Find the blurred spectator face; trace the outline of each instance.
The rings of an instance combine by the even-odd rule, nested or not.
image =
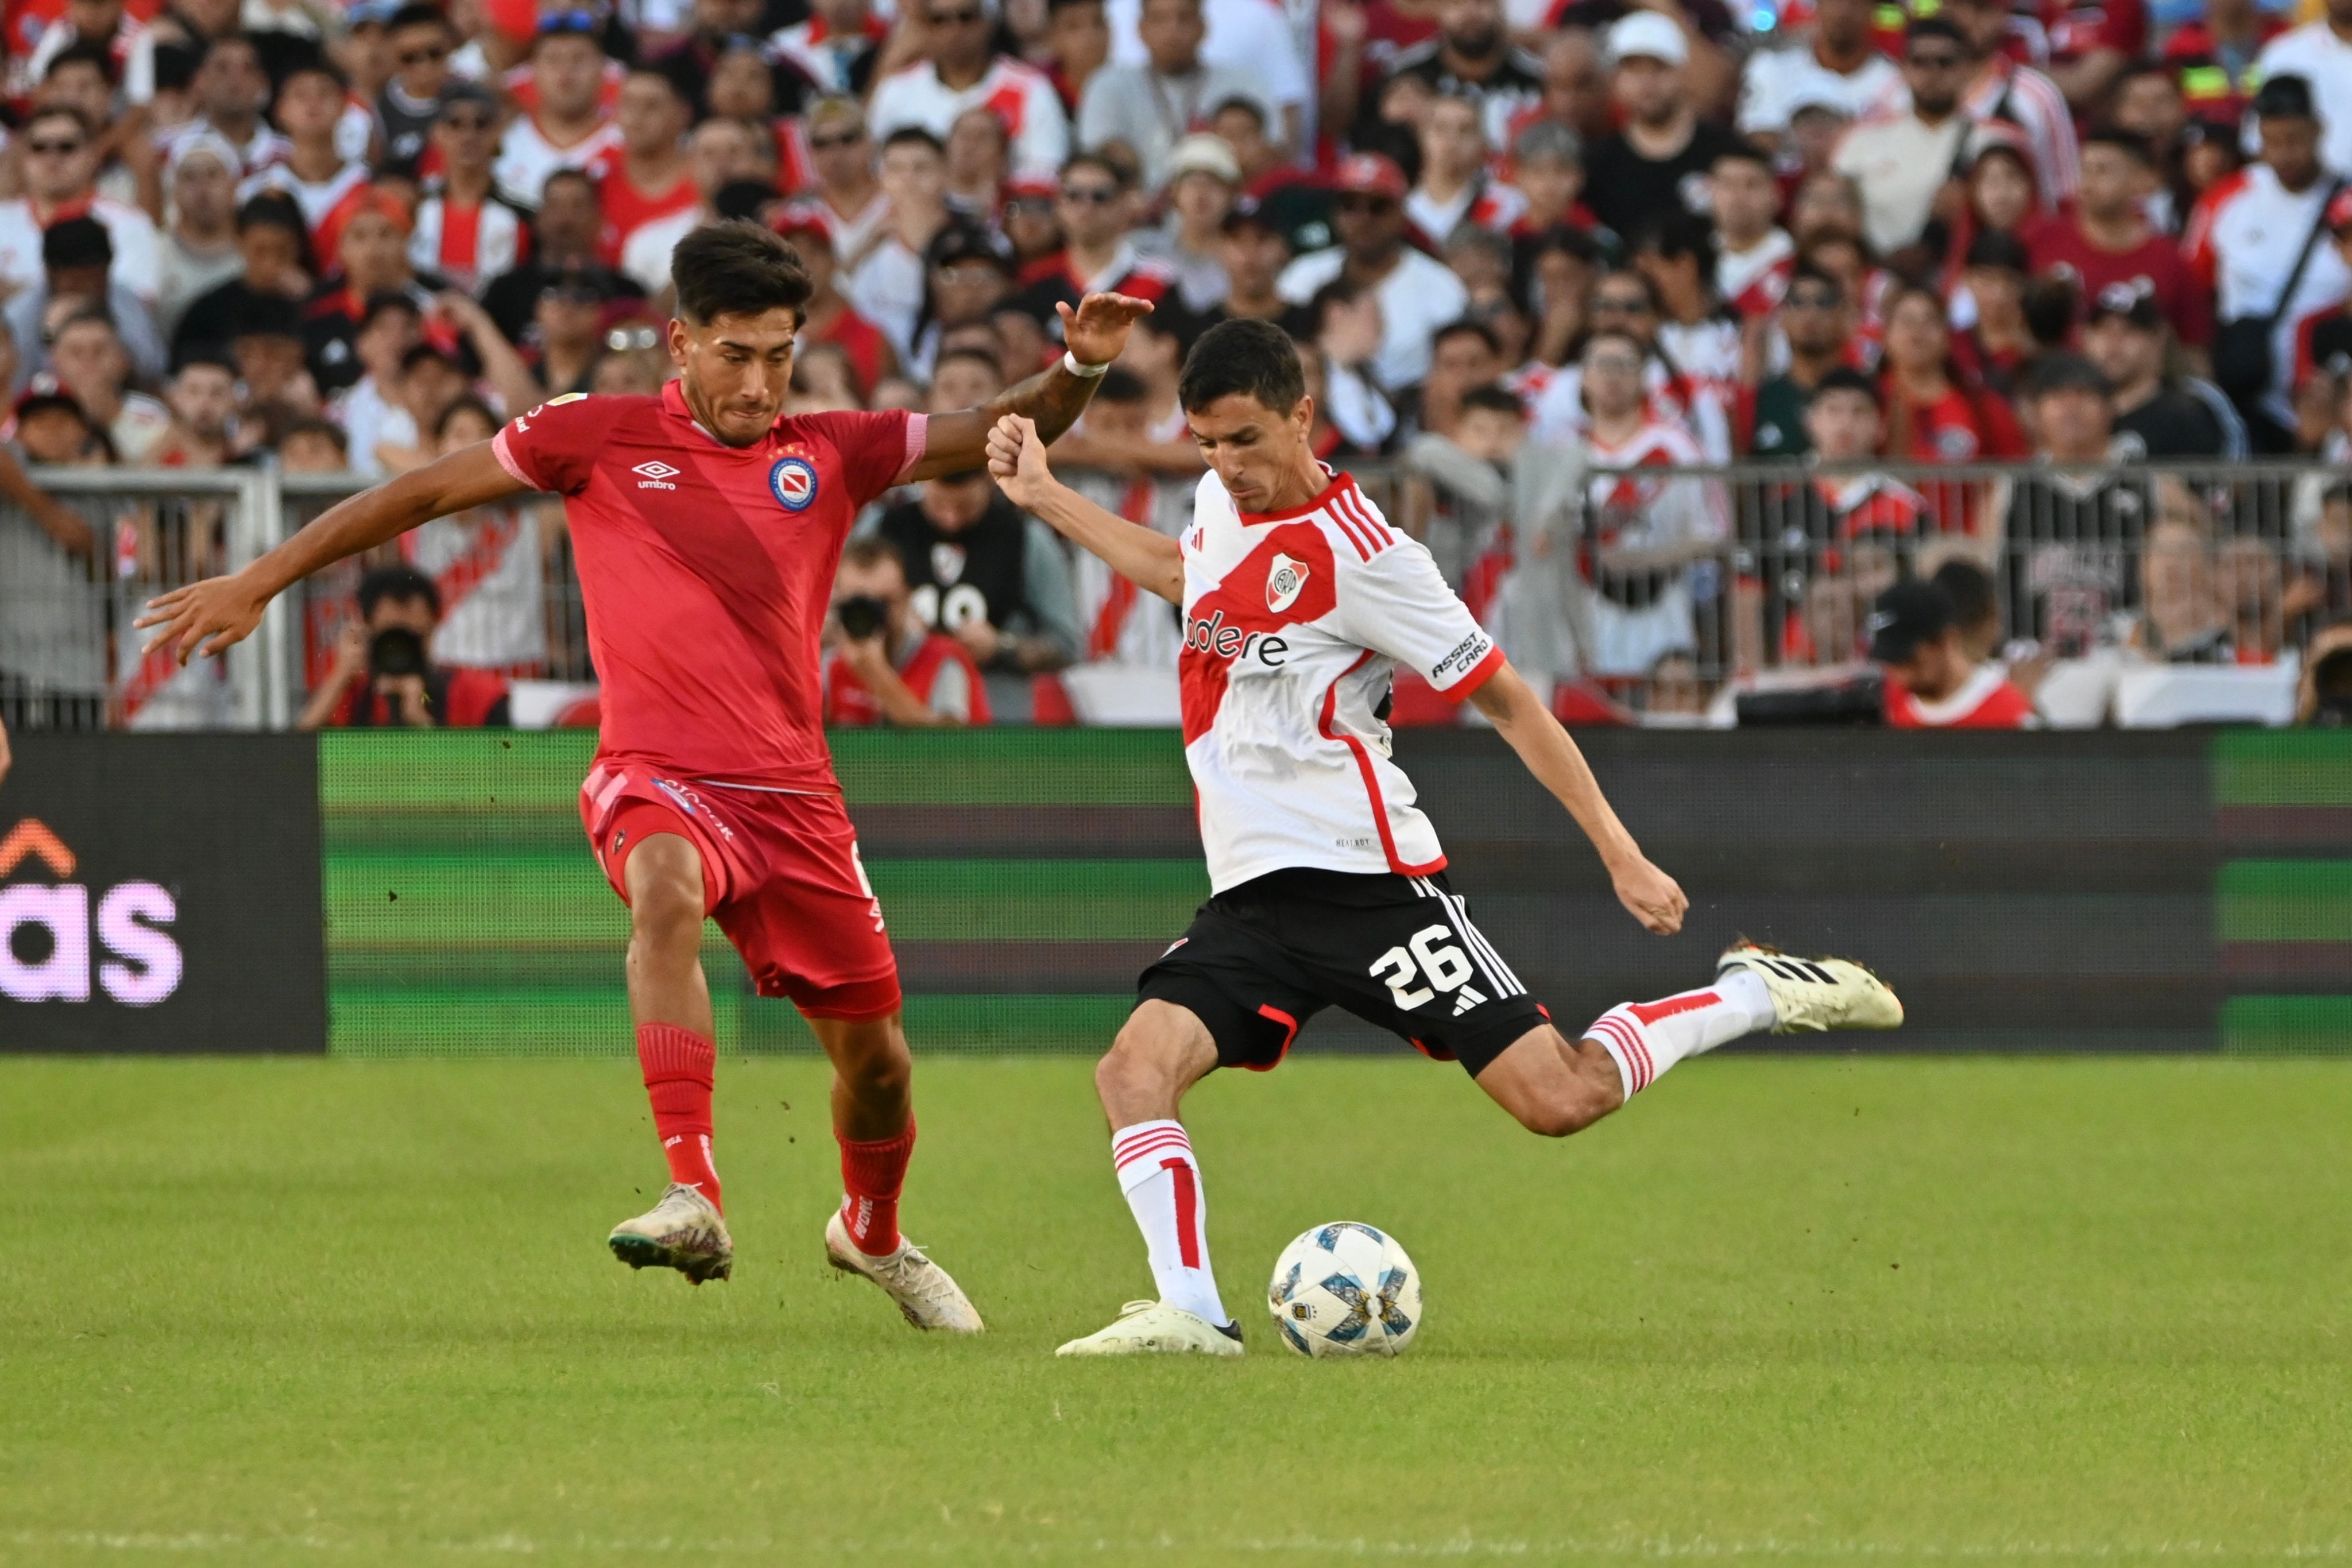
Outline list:
[[[1267,141],[1265,118],[1254,105],[1236,100],[1221,107],[1212,118],[1211,130],[1229,145],[1246,181],[1273,165],[1279,154]]]
[[[110,117],[112,89],[102,72],[91,62],[77,60],[54,68],[37,94],[37,101],[45,106],[54,104],[76,109],[92,124],[104,124]]]
[[[119,402],[130,373],[130,361],[112,327],[102,320],[86,319],[70,322],[59,332],[51,346],[51,363],[60,382],[85,407],[105,412]]]
[[[1585,177],[1581,164],[1572,160],[1549,155],[1518,161],[1514,183],[1528,203],[1528,220],[1538,226],[1547,226],[1564,218],[1580,195]]]
[[[1198,63],[1198,52],[1205,32],[1199,0],[1144,0],[1139,16],[1139,35],[1156,72],[1172,76],[1188,74]]]
[[[1001,361],[1016,380],[1036,371],[1056,354],[1037,319],[1021,310],[1001,310],[992,318],[1002,346]]]
[[[2242,653],[2247,651],[2249,641],[2263,654],[2276,654],[2283,639],[2280,625],[2284,584],[2284,566],[2278,554],[2262,538],[2242,535],[2224,540],[2216,550],[2214,582],[2216,596],[2237,624],[2236,633]]]
[[[1940,300],[1935,295],[1916,291],[1904,294],[1894,305],[1887,321],[1885,343],[1888,362],[1898,371],[1914,373],[1942,372],[1949,350],[1948,329]]]
[[[799,258],[811,281],[813,298],[824,296],[831,290],[836,273],[836,258],[828,237],[807,227],[786,232],[782,236]]]
[[[1591,33],[1571,27],[1556,34],[1545,49],[1541,112],[1548,118],[1583,132],[1606,124],[1610,108],[1608,86]]]
[[[963,191],[995,191],[1006,178],[1008,145],[1003,122],[991,110],[982,106],[968,110],[955,120],[947,140],[947,178],[951,186]]]
[[[1706,688],[1700,679],[1696,661],[1691,653],[1679,652],[1664,654],[1653,667],[1643,703],[1644,712],[1658,714],[1704,715],[1707,703]]]
[[[1839,51],[1851,50],[1867,40],[1872,22],[1874,7],[1873,0],[1817,0],[1814,10],[1814,27],[1820,37]]]
[[[935,64],[957,77],[976,74],[982,69],[990,55],[990,21],[979,0],[934,0],[924,12],[930,29]]]
[[[753,128],[739,120],[713,118],[696,128],[689,142],[689,167],[698,188],[709,197],[729,183],[738,180],[761,181],[766,169]]]
[[[290,391],[304,375],[304,345],[301,338],[266,333],[247,333],[233,340],[232,353],[250,406],[257,406],[287,401]]]
[[[437,455],[446,456],[491,439],[497,434],[497,427],[478,410],[469,407],[456,412],[443,423],[437,443]]]
[[[2084,214],[2111,221],[2126,214],[2154,189],[2153,171],[2115,146],[2094,142],[2082,148],[2079,204]]]
[[[33,463],[68,466],[80,463],[92,444],[90,426],[78,412],[52,403],[35,409],[18,420],[17,439]]]
[[[1783,299],[1780,317],[1782,329],[1793,350],[1816,359],[1840,350],[1851,336],[1851,326],[1842,290],[1821,278],[1808,277],[1794,281]]]
[[[1453,440],[1467,455],[1484,462],[1507,462],[1516,452],[1525,434],[1525,420],[1496,409],[1475,407],[1465,409],[1459,416]]]
[[[449,104],[436,119],[432,132],[433,141],[448,169],[477,176],[487,174],[496,150],[498,139],[496,112],[488,105],[463,100]]]
[[[1446,41],[1460,53],[1475,57],[1483,57],[1499,51],[1507,43],[1504,11],[1498,0],[1440,0],[1435,11],[1440,28]]]
[[[1002,269],[981,259],[967,257],[950,266],[933,268],[930,275],[935,316],[947,327],[990,320],[995,308],[1008,291],[1009,280]]]
[[[237,175],[217,155],[208,152],[191,153],[181,162],[172,182],[173,205],[184,226],[198,233],[215,232],[233,222]]]
[[[1818,457],[1827,465],[1858,464],[1876,453],[1883,439],[1883,421],[1877,403],[1866,393],[1849,388],[1832,388],[1817,393],[1809,402],[1804,414],[1807,431]]]
[[[1985,152],[1972,165],[1969,178],[1971,205],[1982,227],[2003,233],[2013,233],[2033,209],[2034,184],[2018,158],[2005,149]]]
[[[1003,376],[994,366],[969,354],[961,354],[942,361],[934,374],[930,401],[932,413],[953,413],[982,406],[1004,389]]]
[[[2001,0],[1949,0],[1945,12],[1967,38],[1974,51],[1980,57],[2000,48],[2009,27],[2010,12]],[[1931,40],[1941,47],[1948,47],[1948,40]]]
[[[279,129],[295,141],[318,141],[331,136],[347,99],[338,80],[319,71],[306,69],[287,78],[280,87],[275,112]]]
[[[1507,302],[1507,287],[1512,270],[1513,256],[1509,240],[1493,231],[1466,222],[1459,225],[1444,248],[1444,259],[1463,283],[1469,295],[1475,312],[1483,314],[1487,308]]]
[[[1598,333],[1589,341],[1580,362],[1582,394],[1591,413],[1598,419],[1621,421],[1632,416],[1643,406],[1643,356],[1639,346],[1618,331]]]
[[[984,469],[931,479],[923,484],[919,503],[923,515],[944,534],[958,534],[974,526],[984,515],[995,491]]]
[[[453,47],[447,28],[439,22],[410,22],[391,34],[391,43],[395,78],[403,92],[415,100],[436,99],[447,82],[446,63]]]
[[[598,395],[653,395],[661,392],[669,367],[666,357],[657,358],[655,352],[627,351],[605,354],[596,361],[591,379],[592,391]]]
[[[814,344],[801,350],[795,356],[793,378],[795,412],[834,412],[856,410],[860,406],[848,358],[835,344]]]
[[[1143,400],[1112,402],[1098,393],[1088,406],[1084,417],[1084,428],[1088,436],[1106,443],[1141,444],[1149,441],[1149,403]]]
[[[1612,95],[1629,118],[1641,124],[1657,126],[1671,120],[1685,102],[1683,68],[1645,56],[1633,56],[1619,61],[1612,77]]]
[[[209,47],[191,83],[198,110],[208,120],[234,121],[259,111],[268,103],[269,85],[253,45],[243,37],[220,40]]]
[[[1912,695],[1929,701],[1939,700],[1958,689],[1974,671],[1957,627],[1948,627],[1938,636],[1920,643],[1908,659],[1883,665],[1886,680]],[[1871,602],[1866,596],[1861,602]]]
[[[2006,267],[1979,265],[1966,267],[1962,275],[1964,285],[1978,304],[1980,319],[2012,324],[2021,318],[2027,281],[2024,274]]]
[[[1430,85],[1417,75],[1407,73],[1393,76],[1381,85],[1377,111],[1380,121],[1386,125],[1418,128],[1435,95]]]
[[[2177,78],[2168,71],[2134,72],[2118,87],[2111,112],[2112,121],[2119,128],[2145,138],[2152,148],[2171,148],[2187,125],[2187,112]]]
[[[1050,10],[1045,47],[1069,81],[1083,81],[1108,60],[1111,39],[1102,0],[1073,0]]]
[[[568,357],[583,353],[598,339],[603,306],[601,290],[575,280],[560,280],[544,288],[535,305],[534,320],[543,347]]]
[[[409,277],[403,229],[385,213],[370,207],[354,214],[345,225],[339,245],[339,256],[352,289],[362,296],[381,290],[390,290],[404,285]]]
[[[1949,38],[1931,36],[1907,41],[1904,57],[1903,74],[1916,110],[1928,119],[1941,120],[1956,110],[1969,62],[1965,49]],[[1958,6],[1951,7],[1952,18],[1967,32],[1969,24],[1961,19]],[[1996,16],[1996,25],[2005,26],[2005,19]]]
[[[1621,273],[1603,277],[1594,287],[1587,311],[1596,329],[1606,329],[1632,334],[1646,350],[1654,336],[1656,319],[1648,291],[1638,277]]]
[[[808,143],[820,183],[834,191],[861,187],[872,174],[874,157],[871,140],[863,121],[836,119],[811,128]]]
[[[1178,337],[1167,328],[1166,319],[1156,324],[1147,316],[1130,332],[1127,344],[1115,362],[1151,385],[1166,387],[1173,384],[1181,369],[1181,352]]]
[[[64,203],[87,195],[96,172],[96,158],[78,114],[38,112],[25,130],[25,180],[27,192],[44,203]]]
[[[2210,622],[2215,609],[2211,553],[2201,529],[2181,522],[2160,520],[2148,532],[2140,563],[2142,595],[2149,618],[2160,626],[2176,628]]]
[[[2098,314],[2083,329],[2082,344],[2084,354],[2111,384],[2120,388],[2133,386],[2161,375],[2163,338],[2137,325],[2124,313]]]
[[[940,153],[922,142],[909,141],[890,147],[882,155],[880,179],[883,190],[895,205],[920,208],[939,206],[945,188],[945,163]]]
[[[452,361],[437,350],[412,358],[407,364],[400,392],[401,399],[415,417],[420,429],[430,430],[447,408],[468,391],[466,378]]]
[[[624,82],[616,107],[616,120],[625,147],[633,154],[644,157],[656,156],[675,147],[685,133],[691,111],[662,77],[649,71],[633,72]]]
[[[229,422],[235,411],[235,380],[226,366],[196,361],[184,366],[170,384],[166,399],[175,418],[199,440],[212,444],[226,440]]]
[[[2236,172],[2244,165],[2241,147],[2233,135],[2221,127],[2221,133],[2204,134],[2187,149],[2182,160],[2182,172],[2192,192],[2201,193]]]
[[[530,69],[546,118],[569,123],[593,116],[602,87],[603,50],[590,36],[578,33],[556,33],[540,37],[532,52]]]
[[[1713,168],[1711,200],[1716,225],[1727,244],[1744,250],[1765,235],[1773,226],[1780,208],[1780,191],[1768,168],[1748,158],[1723,158]]]
[[[1831,105],[1806,105],[1790,114],[1789,141],[1802,168],[1810,174],[1828,171],[1836,144],[1853,122],[1851,118]]]
[[[1116,180],[1100,167],[1083,163],[1066,172],[1061,178],[1057,210],[1060,221],[1072,245],[1092,250],[1111,246],[1129,226],[1129,200]]]
[[[1457,184],[1474,178],[1486,163],[1486,145],[1477,109],[1465,99],[1448,96],[1436,99],[1422,120],[1420,136],[1424,180],[1438,174]]]
[[[760,0],[695,0],[690,11],[696,26],[709,37],[724,37],[749,34],[757,27],[761,10]]]
[[[2258,122],[2261,142],[2261,156],[2289,191],[2299,191],[2307,187],[2320,173],[2318,152],[2321,128],[2315,120],[2307,116],[2287,115],[2262,118]]]
[[[1451,407],[1468,390],[1495,382],[1503,370],[1493,349],[1475,332],[1459,331],[1439,338],[1433,347],[1431,366],[1424,386],[1424,400]]]
[[[437,623],[431,602],[421,595],[412,598],[398,598],[387,594],[377,599],[365,619],[367,629],[372,634],[395,629],[410,631],[428,642]]]
[[[1801,244],[1812,245],[1831,235],[1855,238],[1862,233],[1863,207],[1857,188],[1849,178],[1830,171],[1807,176],[1790,203],[1790,233]]]
[[[756,48],[730,46],[714,64],[706,91],[710,111],[714,116],[751,120],[766,120],[774,112],[774,78],[767,60]]]
[[[1015,195],[1004,204],[1003,227],[1017,258],[1024,262],[1056,254],[1065,245],[1056,213],[1057,200],[1052,195],[1026,193]]]
[[[2090,388],[2066,387],[2045,392],[2033,400],[2034,423],[2044,455],[2062,461],[2094,462],[2106,457],[2114,414],[2109,399]]]
[[[602,212],[592,184],[587,180],[551,176],[543,191],[541,207],[531,227],[543,260],[547,256],[583,256],[592,251],[602,225]]]
[[[287,436],[278,450],[280,467],[289,473],[340,473],[348,466],[345,452],[327,432],[312,429],[298,430]]]
[[[1234,191],[1214,173],[1194,170],[1179,177],[1169,189],[1169,202],[1185,225],[1197,231],[1215,231],[1232,206]]]
[[[894,647],[902,643],[911,629],[910,598],[903,567],[895,557],[887,556],[864,564],[845,559],[838,567],[831,601],[835,607],[849,600],[864,598],[878,601],[885,606],[887,642]]]
[[[1334,228],[1351,259],[1375,265],[1387,261],[1402,243],[1408,224],[1399,201],[1387,196],[1366,193],[1342,193],[1334,206]]]

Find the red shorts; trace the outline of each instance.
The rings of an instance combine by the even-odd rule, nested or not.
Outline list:
[[[840,798],[662,777],[646,765],[598,762],[583,784],[580,801],[583,823],[605,878],[626,903],[625,860],[637,842],[658,831],[683,835],[698,848],[702,863],[706,906],[745,962],[760,995],[789,997],[807,1017],[851,1019],[885,1018],[899,1009],[902,995],[878,901],[858,859],[854,830]]]

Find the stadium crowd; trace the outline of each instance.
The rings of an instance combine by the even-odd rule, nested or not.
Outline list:
[[[2266,0],[1796,0],[1740,15],[1714,0],[636,0],[544,9],[527,0],[8,0],[0,195],[0,361],[22,463],[383,476],[476,440],[548,396],[660,388],[671,246],[697,225],[745,217],[784,235],[814,280],[792,408],[971,407],[1058,354],[1056,305],[1108,287],[1156,302],[1055,461],[1125,517],[1176,532],[1202,471],[1175,392],[1185,350],[1218,319],[1274,319],[1292,333],[1316,401],[1318,452],[1353,466],[1568,716],[1696,712],[1728,677],[1877,659],[1897,723],[2022,723],[2053,659],[2263,664],[2343,642],[2352,593],[2352,0],[2276,12]],[[874,510],[842,565],[825,677],[838,723],[1114,718],[1173,692],[1176,621],[970,475],[917,486]],[[509,677],[589,681],[559,509],[536,504],[440,521],[308,596],[308,724],[498,721]],[[223,507],[56,501],[0,472],[0,709],[18,724],[216,722],[221,672],[143,660],[111,611],[99,685],[39,674],[78,582],[131,599],[226,559]],[[1444,715],[1404,684],[1399,722]],[[2246,478],[2248,455],[2301,460]]]

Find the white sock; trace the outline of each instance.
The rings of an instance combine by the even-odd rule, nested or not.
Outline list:
[[[1736,969],[1723,976],[1714,986],[1647,1003],[1622,1004],[1605,1012],[1586,1032],[1586,1037],[1598,1040],[1618,1067],[1627,1098],[1652,1083],[1676,1062],[1776,1024],[1777,1015],[1765,983],[1753,973]]]
[[[1119,1129],[1113,1133],[1113,1158],[1118,1179],[1144,1238],[1161,1301],[1221,1326],[1230,1322],[1220,1301],[1207,1247],[1205,1195],[1198,1165],[1182,1124],[1175,1120],[1155,1120]]]

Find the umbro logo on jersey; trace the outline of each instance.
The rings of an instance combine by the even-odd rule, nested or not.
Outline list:
[[[1305,587],[1311,569],[1284,553],[1276,553],[1273,559],[1266,585],[1266,601],[1269,611],[1279,613],[1290,608]]]
[[[638,488],[651,488],[675,491],[677,485],[668,482],[679,474],[680,470],[658,460],[637,465],[631,471],[642,476]]]

